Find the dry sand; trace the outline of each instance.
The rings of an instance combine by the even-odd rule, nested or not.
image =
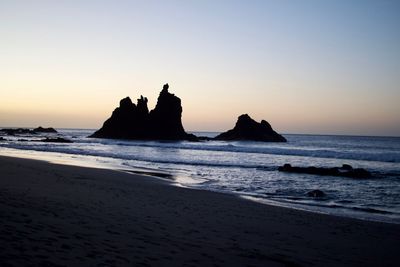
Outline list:
[[[155,178],[107,170],[67,166],[32,160],[0,157],[0,266],[294,266],[400,266],[400,225],[362,221],[299,211],[255,203],[230,195],[176,187]]]

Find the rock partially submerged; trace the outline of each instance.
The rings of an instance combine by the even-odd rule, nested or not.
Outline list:
[[[15,135],[19,135],[30,134],[30,135],[40,133],[57,133],[57,131],[53,128],[52,127],[46,128],[40,126],[32,130],[27,128],[5,128],[0,130],[2,132],[6,134],[11,136]]]
[[[29,134],[37,134],[34,131],[26,128],[3,128],[5,129],[1,129],[0,131],[8,135],[12,136],[16,135]]]
[[[181,122],[182,108],[180,98],[168,92],[169,87],[166,83],[159,95],[156,107],[150,113],[147,106],[148,99],[142,96],[137,100],[137,104],[132,103],[131,99],[128,96],[120,101],[120,106],[114,110],[111,117],[105,121],[101,128],[89,137],[101,138],[120,139],[149,140],[187,140],[196,141],[197,137],[191,134],[186,133]]]
[[[54,128],[50,127],[48,128],[44,128],[40,126],[32,130],[37,133],[57,133],[57,132]]]
[[[40,140],[41,142],[56,143],[72,143],[72,141],[64,138],[58,137],[56,138],[47,138]]]
[[[234,128],[215,137],[216,140],[232,141],[237,140],[262,141],[265,142],[286,142],[286,139],[281,135],[274,131],[271,126],[267,121],[263,120],[259,123],[255,121],[247,114],[242,114],[244,115],[239,116]]]
[[[307,195],[307,196],[315,198],[320,198],[325,197],[325,193],[323,191],[316,189],[318,190],[313,190],[308,192]]]
[[[355,178],[371,178],[371,173],[365,169],[359,168],[354,168],[346,163],[341,167],[326,168],[322,167],[313,167],[315,166],[307,167],[294,167],[289,164],[284,164],[284,166],[279,167],[278,170],[283,172],[296,173],[301,173],[318,175],[327,176],[337,176]]]

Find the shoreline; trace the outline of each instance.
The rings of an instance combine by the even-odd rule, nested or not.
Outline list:
[[[400,225],[381,222],[374,222],[314,213],[263,204],[243,199],[233,195],[174,186],[161,179],[118,171],[54,164],[43,161],[0,156],[0,199],[1,211],[0,262],[2,266],[37,265],[49,264],[54,265],[149,265],[153,266],[172,265],[213,266],[241,266],[246,265],[267,266],[396,266],[400,260],[397,249],[400,245]]]
[[[94,158],[89,160],[90,156],[85,155],[85,160],[78,159],[77,155],[59,152],[30,150],[10,148],[4,148],[8,153],[0,152],[0,156],[10,156],[7,154],[11,153],[11,157],[34,160],[44,161],[53,164],[57,164],[80,167],[101,169],[125,172],[132,174],[143,175],[152,177],[158,179],[169,181],[171,185],[196,190],[202,190],[231,195],[260,204],[296,210],[313,213],[359,220],[366,221],[387,223],[400,225],[400,221],[396,218],[396,219],[384,217],[377,218],[378,213],[374,213],[374,217],[368,216],[357,210],[353,210],[350,212],[346,209],[335,209],[334,213],[326,209],[326,207],[318,208],[318,205],[313,205],[311,209],[308,205],[304,205],[300,203],[288,203],[266,198],[261,198],[257,196],[245,195],[239,193],[227,191],[208,190],[194,186],[185,185],[183,180],[193,180],[191,178],[180,176],[178,180],[176,175],[166,171],[160,171],[156,169],[130,166],[130,169],[126,169],[122,166],[115,163],[107,162],[107,163],[103,160],[98,161]]]

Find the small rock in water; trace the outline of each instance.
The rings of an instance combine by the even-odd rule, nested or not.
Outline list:
[[[291,164],[285,164],[282,166],[278,167],[278,170],[281,171],[285,172],[286,171],[288,172],[292,170],[292,168]]]
[[[350,172],[346,173],[347,178],[348,177],[357,178],[370,178],[372,176],[370,172],[366,170],[361,168],[356,168],[358,169],[354,169]]]
[[[61,143],[72,143],[72,141],[70,140],[59,137],[55,138],[46,138],[39,141],[46,142]]]
[[[355,169],[351,166],[347,164],[343,164],[342,167],[332,167],[334,168],[318,167],[313,166],[307,167],[295,167],[288,164],[285,164],[277,169],[282,172],[297,173],[301,173],[317,175],[326,176],[337,176],[355,178],[369,178],[372,176],[370,172],[364,169],[360,168]]]
[[[308,192],[307,195],[307,196],[316,198],[320,198],[325,196],[325,193],[323,191],[316,189],[318,190],[313,190]]]
[[[340,169],[349,171],[354,169],[353,168],[351,165],[347,164],[343,164],[341,168]]]

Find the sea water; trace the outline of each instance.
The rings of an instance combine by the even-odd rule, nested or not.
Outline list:
[[[400,137],[374,137],[311,135],[283,135],[288,139],[288,143],[271,143],[238,141],[234,142],[215,141],[193,142],[184,141],[178,142],[136,141],[88,138],[94,130],[73,130],[65,129],[59,131],[58,135],[73,141],[73,143],[44,143],[39,141],[44,136],[3,136],[8,140],[0,142],[0,154],[7,155],[28,156],[57,162],[134,171],[143,171],[169,173],[177,184],[188,187],[234,194],[260,202],[293,208],[363,219],[400,223]],[[287,163],[296,166],[338,167],[347,163],[356,168],[364,168],[372,173],[372,178],[364,179],[278,172],[278,167]],[[307,197],[307,192],[316,189],[322,190],[327,196],[320,198]],[[195,133],[197,135],[213,137],[218,133]]]

